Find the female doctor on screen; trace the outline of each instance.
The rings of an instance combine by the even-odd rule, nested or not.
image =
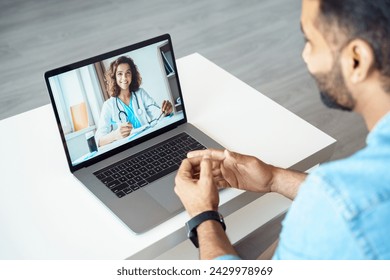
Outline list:
[[[131,58],[125,56],[121,56],[110,64],[110,67],[106,74],[106,78],[108,83],[108,91],[111,97],[107,100],[103,104],[99,122],[95,137],[98,146],[103,146],[130,135],[132,129],[140,127],[148,124],[172,113],[173,108],[171,102],[164,100],[160,107],[149,95],[144,89],[140,87],[142,79],[137,67]]]

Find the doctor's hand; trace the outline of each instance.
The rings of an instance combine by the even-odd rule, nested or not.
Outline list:
[[[219,187],[232,187],[247,191],[260,192],[270,192],[273,179],[273,174],[276,168],[263,162],[255,157],[236,153],[226,150],[216,150],[210,149],[208,150],[204,150],[189,152],[188,155],[189,160],[196,162],[195,158],[200,158],[206,156],[212,160],[212,171],[215,183]],[[199,166],[193,166],[194,172],[198,172]]]
[[[205,211],[213,210],[218,211],[219,197],[218,190],[213,180],[212,167],[212,161],[207,157],[199,157],[186,159],[182,162],[175,179],[175,192],[179,197],[190,216],[193,217]]]
[[[173,110],[173,107],[171,102],[167,100],[164,100],[161,107],[162,113],[166,116],[171,114]]]
[[[118,140],[126,137],[129,136],[133,127],[131,123],[129,122],[124,122],[126,123],[121,123],[115,131],[114,130],[115,135],[115,139]]]

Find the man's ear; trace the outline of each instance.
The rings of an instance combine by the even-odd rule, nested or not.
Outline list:
[[[354,39],[346,47],[343,52],[344,72],[347,79],[349,79],[352,84],[356,84],[361,82],[365,80],[371,73],[375,62],[375,57],[374,52],[370,44],[365,41],[361,39]]]

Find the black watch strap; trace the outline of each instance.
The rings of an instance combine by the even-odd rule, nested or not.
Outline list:
[[[205,221],[210,220],[215,220],[221,223],[222,226],[224,230],[226,230],[226,226],[224,222],[223,216],[218,212],[216,211],[205,211],[195,216],[186,223],[187,233],[188,237],[192,242],[196,248],[199,248],[199,244],[198,239],[197,230],[196,230],[199,225]]]

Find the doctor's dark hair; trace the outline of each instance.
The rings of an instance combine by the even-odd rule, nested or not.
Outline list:
[[[127,64],[130,66],[130,70],[132,75],[132,79],[129,88],[130,92],[135,91],[139,89],[142,82],[142,78],[139,72],[137,67],[134,62],[130,57],[125,56],[121,56],[111,63],[109,69],[106,71],[105,76],[107,84],[107,90],[111,97],[117,97],[120,93],[120,87],[117,85],[116,80],[116,73],[117,69],[120,64]]]
[[[317,25],[327,40],[339,47],[345,46],[351,41],[358,38],[367,42],[373,50],[375,58],[375,62],[374,66],[383,76],[387,78],[384,82],[385,90],[390,92],[390,0],[320,0],[319,17],[317,21]],[[340,36],[339,31],[341,31],[343,36]]]

